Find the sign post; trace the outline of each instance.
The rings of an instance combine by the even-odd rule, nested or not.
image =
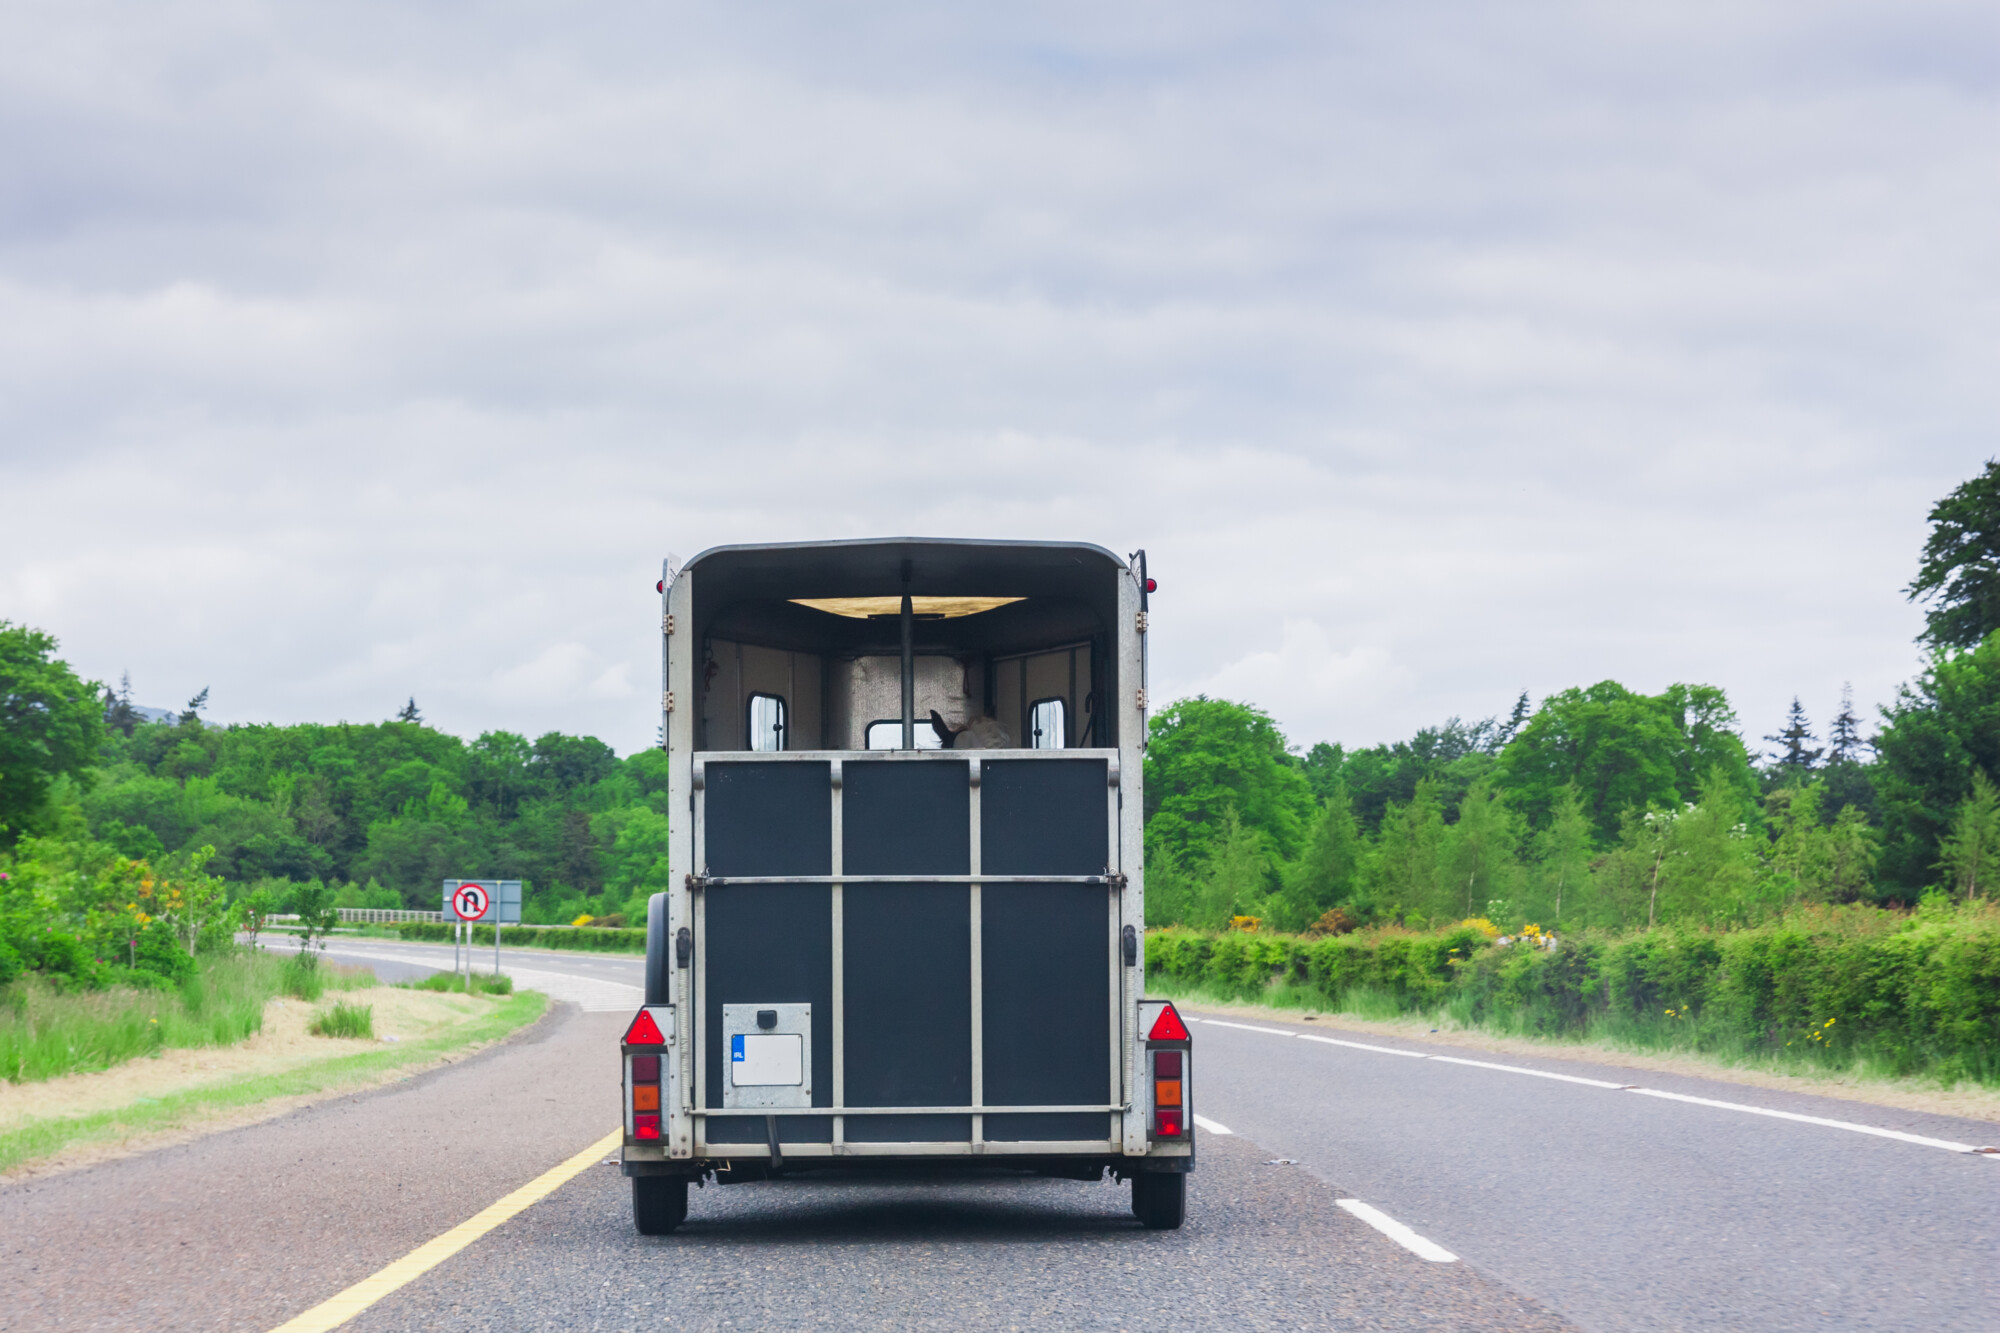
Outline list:
[[[491,924],[495,932],[495,977],[500,974],[501,927],[508,923],[519,923],[521,917],[522,881],[500,880],[446,879],[442,886],[444,911],[455,919],[455,943],[458,930],[464,932],[463,966],[467,989],[470,991],[472,924],[482,922]],[[455,949],[455,973],[459,968],[458,955]]]

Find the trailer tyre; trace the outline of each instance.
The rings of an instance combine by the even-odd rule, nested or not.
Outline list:
[[[1131,1176],[1133,1213],[1147,1229],[1178,1229],[1184,1221],[1186,1175],[1179,1172],[1141,1172]]]
[[[686,1217],[688,1205],[688,1180],[681,1176],[637,1176],[632,1179],[633,1214],[636,1230],[643,1235],[664,1235],[672,1232]]]

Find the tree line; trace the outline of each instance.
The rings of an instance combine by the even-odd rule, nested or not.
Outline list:
[[[412,700],[394,720],[365,724],[208,726],[199,716],[206,690],[176,716],[148,721],[131,702],[129,681],[110,691],[81,680],[55,656],[55,641],[36,630],[0,624],[0,666],[10,694],[55,742],[0,770],[0,861],[96,867],[99,876],[112,876],[119,861],[162,867],[201,851],[206,873],[240,891],[262,885],[282,905],[295,885],[326,884],[339,906],[438,909],[445,877],[521,878],[529,887],[523,917],[546,922],[628,915],[665,884],[667,833],[665,755],[648,750],[623,759],[597,738],[550,733],[535,739],[495,730],[470,741],[427,727]]]
[[[1679,683],[1650,696],[1610,680],[1516,703],[1506,716],[1423,729],[1406,742],[1350,749],[1324,741],[1300,752],[1255,705],[1203,698],[1177,702],[1152,718],[1146,762],[1148,917],[1156,923],[1220,927],[1239,917],[1286,929],[1332,932],[1379,921],[1412,925],[1480,916],[1559,929],[1753,921],[1804,902],[1914,903],[1927,892],[1982,897],[2000,859],[2000,463],[1992,463],[1932,509],[1932,532],[1908,595],[1928,603],[1924,661],[1871,726],[1846,698],[1821,737],[1799,705],[1754,754],[1722,689]],[[622,759],[595,737],[491,731],[469,741],[427,727],[413,699],[384,723],[215,727],[202,721],[206,689],[175,715],[150,721],[132,702],[129,680],[114,689],[78,677],[46,633],[0,620],[0,918],[27,913],[24,884],[143,882],[273,888],[319,883],[342,905],[435,908],[443,878],[472,875],[523,879],[528,921],[635,916],[666,881],[666,756],[650,749]]]
[[[1992,462],[1931,510],[1932,532],[1907,595],[1927,604],[1923,663],[1869,728],[1846,693],[1822,738],[1797,700],[1762,752],[1751,752],[1723,689],[1682,683],[1650,696],[1613,681],[1563,690],[1533,705],[1523,693],[1509,715],[1469,724],[1455,718],[1402,742],[1350,750],[1324,742],[1301,754],[1255,705],[1203,698],[1180,701],[1153,718],[1146,764],[1148,915],[1153,924],[1243,925],[1331,933],[1382,921],[1415,925],[1485,916],[1509,930],[1529,921],[1548,929],[1643,927],[1663,921],[1747,925],[1804,903],[1914,904],[1927,893],[1984,897],[2000,867],[2000,471]]]

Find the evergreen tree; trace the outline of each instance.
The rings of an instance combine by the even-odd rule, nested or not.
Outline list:
[[[1474,783],[1460,803],[1457,821],[1451,825],[1446,839],[1445,878],[1454,899],[1451,910],[1463,918],[1484,914],[1488,902],[1511,899],[1518,870],[1516,851],[1519,840],[1518,821],[1486,778]],[[1495,923],[1509,930],[1518,925],[1519,921],[1503,921]]]
[[[1786,725],[1778,734],[1764,737],[1766,741],[1783,747],[1771,756],[1780,774],[1789,777],[1801,776],[1812,771],[1825,751],[1808,744],[1818,738],[1811,732],[1807,717],[1796,695],[1789,710]]]
[[[1579,789],[1570,783],[1556,796],[1547,828],[1536,838],[1536,890],[1528,905],[1532,913],[1548,923],[1551,929],[1562,929],[1566,915],[1576,919],[1589,898],[1589,871],[1593,853],[1591,821]]]
[[[1528,719],[1532,712],[1528,691],[1524,689],[1520,694],[1508,718],[1493,730],[1488,748],[1494,753],[1498,753],[1511,741]]]
[[[208,705],[209,688],[205,686],[190,700],[178,717],[178,724],[183,725],[198,723],[200,710]]]
[[[1842,690],[1840,711],[1830,726],[1827,759],[1830,764],[1859,762],[1867,745],[1860,732],[1860,721],[1854,711],[1851,683],[1845,683]]]
[[[107,688],[105,696],[105,722],[107,729],[128,736],[132,735],[142,717],[133,705],[129,671],[121,673],[120,687],[115,693]]]
[[[1980,896],[1983,889],[1990,888],[2000,870],[2000,792],[1984,773],[1975,772],[1972,781],[1972,792],[1961,804],[1949,832],[1940,842],[1941,859],[1937,868],[1947,871],[1952,891],[1970,899]]]
[[[1285,929],[1301,929],[1319,919],[1329,909],[1351,897],[1363,845],[1360,832],[1345,786],[1337,783],[1308,830],[1300,858],[1286,869],[1285,907],[1278,925]]]
[[[1925,545],[1918,575],[1904,591],[1911,601],[1929,601],[1925,629],[1918,640],[1937,648],[1970,648],[1980,643],[2000,625],[2000,460],[1989,460],[1981,473],[1958,486],[1930,510],[1931,534]]]
[[[423,720],[412,696],[401,710],[397,714],[395,720],[402,723],[421,724]]]
[[[1233,810],[1226,814],[1220,836],[1200,878],[1191,909],[1190,924],[1209,929],[1227,929],[1234,916],[1262,917],[1267,910],[1272,863],[1264,838]]]
[[[1407,919],[1414,914],[1427,918],[1449,916],[1455,900],[1443,878],[1443,856],[1446,828],[1434,781],[1426,778],[1419,781],[1410,801],[1406,805],[1390,804],[1385,812],[1373,867],[1376,873],[1375,892],[1383,907]]]
[[[1947,834],[1962,803],[1972,791],[1974,773],[2000,777],[2000,634],[1969,650],[1936,652],[1924,672],[1900,689],[1896,700],[1884,711],[1883,726],[1872,741],[1879,757],[1870,767],[1883,836],[1882,879],[1908,899],[1932,884],[1942,838]]]

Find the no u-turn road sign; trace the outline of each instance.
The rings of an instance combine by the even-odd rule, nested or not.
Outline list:
[[[491,898],[486,888],[478,883],[462,883],[452,896],[452,909],[458,918],[465,921],[478,921],[485,917],[491,904]]]

